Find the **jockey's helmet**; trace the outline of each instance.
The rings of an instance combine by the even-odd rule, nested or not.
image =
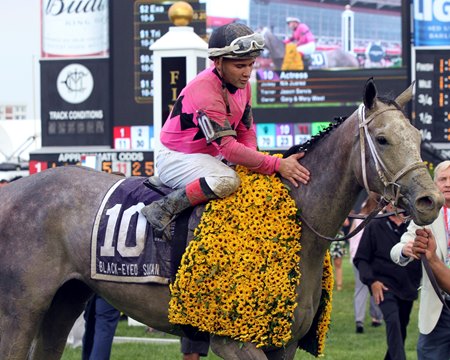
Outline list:
[[[287,17],[286,19],[286,23],[295,22],[301,23],[300,19],[296,17]]]
[[[214,30],[210,37],[208,47],[208,55],[210,59],[221,57],[236,59],[246,59],[255,58],[259,56],[265,45],[264,39],[262,35],[255,32],[246,25],[238,23],[229,23],[231,24],[224,25]]]

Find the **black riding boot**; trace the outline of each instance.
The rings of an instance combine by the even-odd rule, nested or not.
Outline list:
[[[141,213],[146,217],[148,221],[161,236],[164,234],[167,240],[171,240],[170,228],[169,224],[183,211],[188,208],[200,204],[205,203],[209,200],[218,198],[217,197],[207,184],[205,178],[201,178],[195,180],[188,184],[187,184],[185,188],[176,190],[159,200],[152,203],[142,208]]]
[[[146,217],[148,221],[161,236],[165,234],[167,239],[170,239],[170,224],[176,217],[180,213],[192,205],[187,196],[185,189],[178,189],[167,195],[161,199],[150,204],[141,209],[141,213]]]

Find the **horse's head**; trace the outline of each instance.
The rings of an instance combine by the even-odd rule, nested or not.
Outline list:
[[[409,213],[417,225],[424,225],[429,224],[437,218],[438,212],[444,201],[443,196],[434,183],[420,156],[421,135],[405,116],[402,110],[406,103],[410,101],[412,97],[413,84],[394,100],[389,100],[377,98],[377,90],[373,80],[369,78],[364,91],[363,102],[358,111],[359,125],[360,129],[359,138],[361,149],[361,173],[358,177],[361,183],[366,189],[377,192]]]

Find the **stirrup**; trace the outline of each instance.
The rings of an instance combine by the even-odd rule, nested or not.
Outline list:
[[[173,215],[169,221],[164,227],[160,229],[158,228],[154,228],[154,232],[155,236],[167,241],[171,241],[172,239],[172,235],[170,230],[170,226],[177,217],[179,215]]]

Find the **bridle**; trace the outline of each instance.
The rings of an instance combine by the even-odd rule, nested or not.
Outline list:
[[[370,193],[369,185],[367,180],[366,165],[366,155],[365,142],[366,140],[375,165],[377,173],[384,186],[384,193],[383,197],[387,202],[392,204],[395,209],[398,207],[398,201],[401,195],[401,186],[396,182],[409,172],[418,168],[426,168],[424,161],[416,161],[406,166],[395,174],[391,173],[386,166],[378,153],[368,129],[368,124],[375,118],[383,113],[390,111],[402,111],[398,108],[388,108],[377,110],[367,118],[365,116],[365,108],[364,104],[361,104],[358,109],[359,132],[361,155],[361,163],[363,180],[364,186],[368,194]]]
[[[365,189],[369,195],[371,191],[368,184],[366,166],[366,149],[365,145],[366,141],[376,168],[377,173],[384,186],[384,193],[377,206],[352,232],[341,238],[330,237],[322,235],[313,228],[300,212],[298,216],[301,221],[317,236],[328,241],[345,240],[351,238],[364,228],[366,224],[378,214],[387,204],[391,203],[395,210],[394,214],[398,214],[397,208],[399,200],[401,196],[401,185],[396,182],[411,171],[421,167],[426,168],[425,162],[417,161],[407,165],[394,175],[386,166],[378,153],[368,129],[368,124],[378,116],[388,111],[401,111],[399,106],[391,107],[378,110],[373,113],[367,118],[365,116],[365,105],[361,104],[357,110],[360,144],[361,163],[363,182]]]

